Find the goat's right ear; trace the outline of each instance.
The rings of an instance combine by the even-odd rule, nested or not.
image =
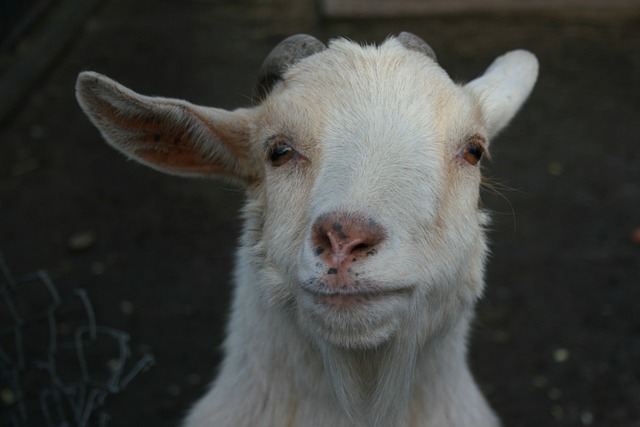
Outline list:
[[[197,106],[181,100],[142,96],[104,76],[93,72],[84,72],[79,75],[76,86],[76,94],[79,104],[108,143],[131,158],[160,171],[183,176],[218,176],[227,178],[245,185],[257,179],[259,171],[250,148],[250,110],[242,109],[233,111]]]

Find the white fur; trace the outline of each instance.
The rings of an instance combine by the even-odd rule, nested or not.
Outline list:
[[[484,75],[465,86],[456,86],[432,59],[405,48],[393,37],[378,47],[365,47],[343,40],[333,41],[327,50],[304,59],[292,66],[260,106],[231,112],[195,106],[184,101],[141,96],[96,73],[81,73],[76,91],[81,106],[111,144],[128,155],[162,171],[184,175],[224,177],[246,185],[248,200],[243,213],[245,224],[235,269],[235,290],[222,367],[208,394],[191,410],[184,427],[243,426],[445,426],[494,427],[500,424],[477,388],[466,364],[466,339],[475,304],[483,289],[483,270],[487,251],[483,229],[487,215],[478,208],[480,169],[461,155],[471,136],[486,141],[506,125],[529,94],[537,76],[537,61],[529,52],[515,51],[497,59]],[[313,226],[321,217],[338,213],[379,225],[386,236],[374,255],[353,263],[344,279],[344,287],[390,293],[366,300],[344,298],[345,304],[334,304],[315,293],[329,280],[327,268],[314,253]],[[289,162],[277,167],[270,164],[266,150],[274,135],[284,139],[297,153]]]

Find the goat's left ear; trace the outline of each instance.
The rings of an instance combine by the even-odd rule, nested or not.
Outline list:
[[[181,100],[140,95],[104,76],[93,72],[82,72],[78,78],[75,92],[81,107],[108,143],[131,158],[162,172],[176,175],[200,177],[208,176],[225,178],[236,183],[247,185],[259,178],[259,170],[250,145],[250,122],[251,110],[241,109],[232,111],[195,105]]]
[[[513,117],[529,95],[536,81],[538,74],[538,61],[532,53],[524,50],[515,50],[497,58],[486,71],[483,75],[468,83],[465,88],[477,97],[481,106],[489,136],[493,136],[506,126]]]

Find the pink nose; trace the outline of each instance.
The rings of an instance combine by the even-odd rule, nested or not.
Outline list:
[[[352,263],[372,255],[376,253],[379,245],[385,240],[386,234],[382,226],[367,217],[344,213],[330,213],[322,215],[317,219],[312,228],[312,242],[315,254],[330,268],[338,270],[346,268]]]

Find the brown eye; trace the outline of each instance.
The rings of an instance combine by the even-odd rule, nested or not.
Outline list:
[[[290,146],[285,143],[281,141],[275,141],[270,148],[268,156],[272,166],[277,167],[283,165],[289,161],[293,156],[295,152]]]
[[[480,139],[475,138],[469,141],[463,150],[462,155],[465,161],[472,165],[476,165],[482,157],[485,150]]]

